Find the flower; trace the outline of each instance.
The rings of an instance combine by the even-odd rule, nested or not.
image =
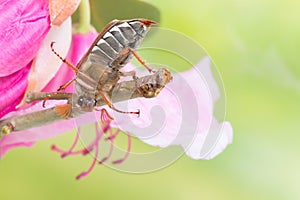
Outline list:
[[[211,61],[209,57],[205,57],[196,65],[188,71],[174,74],[173,82],[166,87],[155,99],[134,99],[121,103],[117,103],[115,107],[122,108],[125,104],[127,108],[121,110],[131,110],[141,109],[140,117],[133,116],[116,113],[109,109],[101,113],[109,119],[108,115],[114,117],[113,121],[109,120],[105,121],[98,128],[99,113],[96,111],[79,116],[76,120],[66,120],[44,126],[18,132],[14,132],[0,139],[0,157],[4,156],[9,150],[18,147],[30,147],[37,141],[53,137],[78,127],[75,141],[69,150],[65,151],[53,145],[51,149],[59,153],[63,157],[71,155],[94,153],[94,159],[89,169],[78,175],[77,179],[84,177],[91,172],[97,162],[99,153],[99,143],[107,132],[109,136],[105,138],[111,142],[109,153],[98,162],[103,164],[111,157],[115,139],[121,130],[128,132],[128,147],[124,157],[113,162],[115,164],[122,163],[129,155],[131,144],[131,134],[150,145],[165,148],[172,146],[181,146],[185,154],[194,159],[210,159],[221,153],[232,140],[232,128],[229,122],[218,121],[214,116],[214,105],[220,95],[219,90],[210,70]],[[68,53],[66,60],[76,65],[98,35],[92,31],[86,34],[73,34],[71,43],[71,21],[67,16],[71,14],[55,12],[51,18],[54,24],[61,24],[61,27],[50,27],[48,1],[44,0],[34,1],[39,3],[28,0],[18,7],[15,1],[1,3],[0,11],[4,12],[4,20],[0,19],[0,34],[4,39],[1,44],[10,47],[5,49],[6,56],[1,59],[0,71],[0,117],[8,117],[21,115],[41,110],[42,108],[41,102],[29,105],[25,105],[16,110],[16,106],[29,90],[41,91],[55,91],[63,84],[73,78],[74,74],[64,63],[61,67],[61,61],[50,51],[50,42],[57,41],[56,51],[63,57]],[[79,140],[80,126],[95,122],[95,138],[81,150],[74,151],[74,147]],[[58,101],[47,101],[47,107],[52,107],[61,102]],[[71,10],[66,8],[67,13],[71,13],[78,5],[75,0]],[[74,87],[70,86],[65,91],[74,93]],[[16,28],[21,21],[21,28]],[[128,64],[127,69],[133,66]],[[26,52],[22,51],[26,46]],[[56,4],[51,4],[51,8]]]
[[[21,2],[14,0],[12,1],[2,1],[0,5],[0,11],[1,15],[0,22],[0,35],[1,39],[0,44],[2,48],[2,52],[0,56],[0,97],[1,95],[0,103],[0,117],[9,112],[15,110],[15,106],[19,103],[27,86],[27,82],[26,78],[29,72],[32,61],[40,47],[43,40],[46,36],[50,29],[50,23],[48,5],[48,0],[26,0]]]

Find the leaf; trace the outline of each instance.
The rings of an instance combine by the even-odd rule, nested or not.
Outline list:
[[[90,3],[92,19],[92,24],[99,33],[105,25],[114,19],[125,19],[144,18],[158,22],[160,21],[160,12],[157,8],[150,4],[136,0],[92,0]],[[78,21],[78,11],[73,17],[74,21]]]

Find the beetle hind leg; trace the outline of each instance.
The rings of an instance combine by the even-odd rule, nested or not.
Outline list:
[[[150,72],[154,73],[157,71],[155,70],[151,67],[139,56],[135,50],[131,49],[130,50],[130,51],[137,60]]]
[[[113,110],[120,113],[127,114],[137,114],[139,117],[140,113],[140,110],[136,111],[123,111],[118,109],[114,107],[113,103],[112,103],[110,98],[106,92],[100,91],[100,93],[105,103]]]

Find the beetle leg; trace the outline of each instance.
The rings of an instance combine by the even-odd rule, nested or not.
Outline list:
[[[142,92],[138,86],[137,79],[138,81],[138,77],[136,75],[136,71],[132,71],[134,70],[126,72],[121,72],[121,76],[132,76],[132,77],[135,82],[135,83],[137,90],[141,95],[142,93]]]
[[[77,74],[79,70],[65,59],[60,56],[54,49],[53,46],[55,42],[51,42],[50,46],[53,53],[64,63],[70,68]]]
[[[138,77],[136,75],[136,71],[131,70],[133,71],[123,72],[119,72],[122,74],[120,75],[126,77],[127,76],[131,76],[136,83],[137,86],[137,81]]]
[[[151,67],[139,56],[135,50],[131,49],[130,50],[130,51],[137,60],[150,72],[155,73],[155,70]]]
[[[57,105],[55,106],[55,110],[58,116],[62,118],[67,119],[70,115],[72,111],[72,107],[71,104],[64,104],[62,105]]]
[[[112,103],[110,98],[106,92],[102,91],[100,91],[100,93],[104,101],[109,107],[117,112],[127,114],[137,114],[139,117],[140,111],[140,110],[134,112],[128,111],[124,111],[118,110],[118,109],[114,107],[113,103]]]
[[[127,76],[132,76],[133,80],[136,80],[137,79],[136,72],[132,70],[133,71],[123,72],[120,71],[121,75],[122,76],[126,77]]]
[[[64,84],[60,86],[58,90],[57,91],[65,90],[69,85],[75,81],[75,79],[72,79],[70,80]]]

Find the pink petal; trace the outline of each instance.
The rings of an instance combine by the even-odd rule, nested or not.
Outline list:
[[[0,8],[1,17],[0,20],[0,46],[3,47],[0,56],[0,77],[7,76],[18,71],[29,64],[34,57],[50,28],[50,23],[48,5],[48,0],[23,0],[25,1],[10,0],[6,1],[1,1]]]
[[[219,124],[216,120],[213,120],[211,127],[208,131],[202,134],[198,134],[194,139],[192,145],[184,147],[187,155],[193,158],[194,159],[203,159],[208,160],[213,158],[219,154],[225,149],[227,145],[232,143],[233,135],[233,133],[231,125],[229,122],[224,122]],[[205,149],[204,144],[204,140],[208,149]],[[194,145],[196,144],[203,144],[201,145]],[[210,134],[211,136],[208,135]]]
[[[0,118],[1,118],[6,114],[14,110],[23,97],[24,92],[27,86],[27,78],[30,68],[31,64],[30,62],[27,66],[12,74],[8,76],[4,77],[0,77]]]
[[[123,110],[141,110],[141,114],[139,118],[135,116],[125,116],[114,112],[112,114],[115,119],[113,123],[114,126],[133,134],[146,143],[154,146],[167,147],[173,145],[179,145],[183,147],[187,155],[195,159],[206,159],[214,157],[222,151],[232,141],[232,132],[231,125],[227,122],[219,124],[213,116],[214,101],[220,95],[210,71],[210,60],[207,56],[198,64],[193,68],[185,72],[173,75],[173,80],[156,98],[150,99],[136,99],[114,105]],[[205,71],[206,75],[204,77],[202,71]],[[215,94],[211,94],[212,90]]]
[[[4,156],[8,149],[11,149],[15,147],[26,146],[31,146],[34,142],[54,137],[64,133],[77,127],[79,125],[73,120],[66,120],[59,122],[45,126],[34,128],[28,130],[12,133],[0,139],[0,151],[2,154],[0,156]],[[77,34],[73,35],[72,42],[69,53],[67,57],[67,60],[72,63],[77,63],[88,49],[98,34],[94,32],[86,34]],[[74,77],[75,73],[63,64],[57,73],[58,74],[47,85],[44,89],[44,91],[56,91],[60,85],[61,85]],[[38,102],[40,103],[35,104],[28,108],[9,113],[4,117],[7,118],[13,116],[17,116],[37,111],[42,110],[42,102]],[[63,102],[59,101],[47,101],[46,107],[52,107]],[[90,123],[92,122],[85,119],[90,119],[84,115],[79,117],[79,120],[86,123]],[[72,92],[74,87],[69,87],[66,91]],[[88,115],[92,116],[94,113],[89,113]],[[92,117],[95,118],[95,116]]]

